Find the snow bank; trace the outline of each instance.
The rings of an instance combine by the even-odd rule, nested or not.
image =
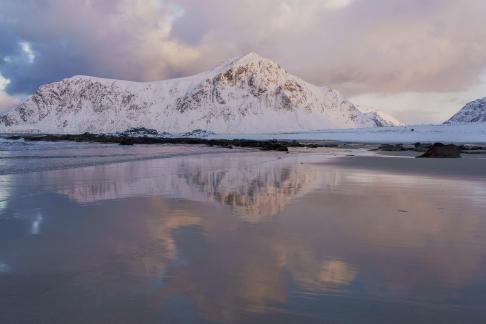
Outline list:
[[[405,143],[428,142],[463,143],[486,143],[486,123],[477,123],[474,124],[434,125],[423,125],[375,128],[346,129],[326,130],[311,132],[287,133],[251,134],[247,135],[216,135],[210,137],[212,138],[226,138],[230,139],[241,138],[249,139],[312,140],[340,141],[362,143]]]

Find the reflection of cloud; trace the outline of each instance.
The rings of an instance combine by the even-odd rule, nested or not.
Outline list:
[[[324,181],[320,193],[306,196],[296,209],[282,211],[281,217],[254,227],[246,227],[240,231],[231,218],[223,226],[210,228],[222,228],[230,233],[210,232],[211,247],[227,244],[227,237],[231,235],[230,248],[227,252],[204,250],[206,258],[185,270],[179,279],[171,284],[174,290],[190,292],[201,312],[211,320],[219,318],[231,319],[240,318],[242,310],[256,314],[269,314],[287,301],[286,278],[290,277],[302,289],[317,297],[321,291],[347,295],[353,289],[351,283],[360,279],[361,293],[374,295],[389,300],[396,298],[419,298],[444,299],[443,290],[437,291],[436,287],[447,287],[452,291],[473,284],[481,274],[481,258],[484,252],[471,234],[478,231],[478,218],[470,215],[481,215],[479,208],[484,205],[476,204],[472,192],[477,192],[474,183],[442,179],[428,179],[425,183],[423,177],[365,173],[348,169],[338,171],[339,182]],[[202,221],[203,228],[212,222],[223,222],[216,216]],[[458,207],[468,218],[464,219],[456,214]],[[218,272],[216,264],[225,264],[224,272]],[[333,173],[337,170],[324,167],[319,171]],[[220,287],[214,291],[214,275]],[[396,212],[398,208],[407,209],[407,213]],[[209,290],[214,298],[204,298]],[[464,246],[472,247],[465,254]],[[203,264],[210,269],[203,271]],[[312,176],[316,169],[308,171]],[[329,254],[340,258],[328,258]]]
[[[0,263],[0,274],[3,273],[8,273],[10,270],[10,268],[8,264],[1,262]]]
[[[39,235],[41,230],[41,225],[43,221],[43,217],[42,214],[38,213],[37,214],[33,219],[31,225],[30,233],[33,235]]]
[[[65,285],[67,292],[79,296],[79,287],[94,287],[96,296],[118,298],[132,295],[134,286],[142,282],[142,290],[155,281],[164,283],[150,286],[148,299],[163,310],[169,298],[183,295],[197,310],[198,315],[209,321],[236,321],[246,316],[271,316],[299,298],[344,297],[356,293],[393,303],[398,299],[421,299],[441,303],[454,293],[475,285],[482,277],[483,248],[485,185],[478,182],[397,175],[325,165],[303,164],[290,154],[279,160],[272,154],[248,153],[244,154],[233,153],[224,155],[157,160],[32,174],[20,179],[35,179],[45,188],[52,188],[80,202],[101,202],[74,209],[83,213],[89,211],[91,217],[71,217],[68,222],[81,222],[75,229],[74,244],[57,247],[54,258],[48,240],[27,240],[24,246],[41,259],[51,257],[53,261],[39,266],[43,270],[83,269],[76,277],[76,285]],[[45,204],[45,196],[32,197],[35,206],[42,200],[46,206],[43,215],[50,223],[65,217],[55,204]],[[10,261],[15,251],[0,247],[1,256]],[[63,231],[64,226],[53,226],[48,230]],[[238,217],[230,217],[229,209],[235,210]],[[80,250],[72,254],[72,245]],[[126,200],[119,197],[138,197]],[[399,213],[398,208],[409,212]],[[11,264],[17,271],[18,264]]]
[[[319,278],[320,283],[324,286],[333,286],[331,287],[348,285],[354,278],[357,273],[349,267],[345,262],[337,260],[332,260],[323,262]]]
[[[187,211],[168,209],[164,201],[159,199],[149,198],[146,202],[147,210],[151,217],[143,218],[143,225],[137,234],[137,241],[128,241],[126,245],[121,244],[117,249],[121,249],[125,254],[134,257],[128,262],[132,272],[146,276],[164,280],[168,266],[172,263],[177,263],[179,258],[177,245],[174,236],[175,232],[184,228],[194,226],[200,224],[200,218]]]
[[[2,175],[0,178],[0,215],[1,215],[7,206],[9,197],[10,197],[11,192],[12,188],[11,182],[12,180],[11,176],[7,175]]]
[[[390,295],[409,293],[419,291],[425,295],[438,293],[434,291],[426,291],[430,284],[443,285],[454,288],[466,286],[477,279],[481,271],[481,260],[484,254],[472,234],[482,227],[480,218],[484,205],[485,196],[483,191],[482,203],[478,203],[478,190],[485,187],[482,182],[454,180],[409,175],[389,174],[381,172],[348,169],[340,189],[347,194],[327,196],[321,203],[326,204],[338,204],[338,209],[332,208],[328,215],[332,220],[335,229],[341,236],[342,242],[351,242],[356,251],[369,250],[366,261],[360,264],[360,272],[370,284],[369,290],[377,289],[372,284],[384,281],[385,288]],[[396,258],[400,264],[393,266],[386,263],[389,258]],[[345,203],[351,196],[358,209]],[[413,272],[408,268],[411,264],[417,265]],[[361,247],[358,242],[365,242],[368,248]],[[465,254],[464,248],[466,244],[470,247]],[[403,214],[398,210],[407,210]],[[340,217],[331,214],[338,213]]]
[[[158,232],[157,235],[163,242],[166,253],[165,257],[170,260],[174,260],[177,256],[177,247],[173,237],[173,232],[178,229],[190,226],[199,225],[201,221],[200,218],[182,212],[178,212],[164,219],[162,224],[157,224],[157,226],[154,230]]]
[[[132,196],[163,195],[201,202],[216,202],[230,207],[243,220],[256,223],[286,211],[285,207],[297,197],[301,197],[316,188],[320,188],[319,200],[299,209],[301,215],[311,215],[322,209],[323,215],[341,215],[333,220],[332,233],[322,234],[321,240],[329,244],[328,250],[335,251],[334,255],[341,255],[340,245],[345,239],[352,245],[356,242],[366,242],[372,256],[377,257],[372,246],[404,245],[408,248],[403,251],[432,249],[436,251],[433,265],[434,279],[461,285],[477,275],[479,250],[462,255],[462,249],[457,243],[468,239],[463,236],[474,228],[474,224],[464,220],[459,224],[452,218],[444,218],[445,212],[437,208],[441,198],[429,194],[438,186],[454,195],[464,196],[469,189],[468,197],[477,198],[478,189],[469,183],[463,187],[459,181],[443,180],[429,180],[425,185],[422,178],[360,171],[325,169],[307,164],[302,165],[292,156],[278,160],[268,159],[268,155],[248,153],[219,156],[189,157],[99,167],[57,171],[67,178],[75,177],[76,188],[64,187],[63,192],[77,201],[86,202]],[[244,252],[231,251],[241,257],[240,268],[231,270],[239,274],[238,291],[246,305],[254,311],[264,311],[271,302],[285,302],[286,294],[278,274],[287,271],[300,286],[310,290],[342,290],[355,279],[357,269],[374,282],[380,276],[388,276],[380,268],[381,258],[358,265],[352,257],[341,260],[325,259],[315,251],[315,242],[304,237],[296,237],[289,228],[267,233],[269,239]],[[157,235],[164,243],[167,258],[177,258],[177,244],[173,238],[171,229],[178,226],[200,225],[207,230],[215,228],[205,220],[187,216],[179,216],[158,227]],[[412,286],[417,284],[417,277],[410,277],[410,271],[393,268],[392,275],[400,278],[399,285]],[[419,254],[410,252],[402,257],[413,262],[430,263]],[[451,255],[464,260],[460,264],[448,262]],[[214,309],[217,303],[201,302],[205,308]],[[397,284],[394,280],[389,287],[390,292],[397,291]],[[439,246],[431,246],[431,240],[439,240]],[[396,213],[397,208],[407,210],[406,214]],[[364,246],[356,246],[353,250],[360,251]],[[349,217],[360,213],[360,218]],[[246,232],[250,240],[252,233]],[[470,204],[469,209],[478,205]],[[226,297],[221,296],[221,304]]]

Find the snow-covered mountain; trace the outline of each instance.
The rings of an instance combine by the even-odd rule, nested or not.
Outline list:
[[[356,107],[361,111],[370,119],[375,123],[377,127],[400,126],[404,125],[399,120],[389,114],[382,111],[374,108],[364,107],[360,105]]]
[[[450,119],[446,122],[447,124],[454,123],[469,123],[482,122],[486,122],[486,97],[469,103],[464,107]]]
[[[200,129],[221,133],[257,133],[305,131],[336,128],[352,128],[382,126],[382,122],[373,114],[362,113],[357,107],[332,88],[314,86],[290,74],[274,62],[253,53],[230,61],[210,71],[186,78],[141,83],[82,76],[77,76],[54,83],[41,86],[33,96],[13,110],[0,118],[0,131],[37,131],[45,133],[101,133],[121,131],[136,127],[144,127],[166,132],[177,133]]]

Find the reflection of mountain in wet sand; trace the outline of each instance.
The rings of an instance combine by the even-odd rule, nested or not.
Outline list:
[[[86,168],[56,171],[69,178],[78,179],[79,185],[66,187],[61,191],[75,201],[84,203],[128,197],[167,195],[171,197],[197,201],[214,201],[231,207],[235,213],[247,221],[256,222],[277,214],[294,199],[314,189],[322,180],[314,168],[298,163],[297,157],[285,157],[273,155],[260,155],[228,154],[224,156],[187,157],[104,166],[104,165]],[[336,179],[328,179],[334,183]]]
[[[186,183],[197,188],[201,192],[206,193],[209,200],[215,201],[229,206],[240,216],[250,222],[258,222],[264,218],[278,214],[292,200],[306,193],[315,188],[317,178],[315,172],[308,168],[285,160],[264,165],[248,166],[241,168],[232,168],[228,170],[220,170],[213,172],[206,172],[199,170],[193,173],[185,174],[184,179]]]
[[[333,296],[340,300],[358,299],[364,304],[338,309],[337,312],[356,312],[380,302],[390,310],[392,323],[399,309],[407,315],[407,308],[399,308],[403,301],[414,300],[415,304],[432,305],[432,309],[450,309],[452,299],[460,300],[471,286],[480,291],[484,286],[484,236],[486,225],[483,215],[486,190],[483,182],[441,178],[428,178],[300,163],[308,160],[302,156],[252,153],[244,154],[233,153],[218,156],[190,157],[138,162],[31,174],[19,179],[19,188],[32,181],[88,205],[64,210],[59,202],[66,202],[67,197],[32,195],[36,208],[45,199],[56,199],[42,205],[46,221],[45,236],[56,240],[33,240],[26,234],[18,250],[0,245],[0,272],[18,268],[15,259],[29,249],[39,261],[35,264],[25,263],[24,268],[35,273],[69,273],[75,269],[77,273],[59,281],[64,289],[40,294],[39,307],[47,309],[57,302],[62,304],[68,296],[76,296],[75,303],[87,305],[93,300],[101,300],[110,307],[102,307],[108,312],[120,309],[122,322],[134,314],[131,308],[116,303],[120,296],[143,303],[144,314],[147,300],[157,316],[194,310],[205,320],[216,322],[236,322],[242,318],[257,319],[261,316],[279,316],[304,299],[316,302],[293,322],[305,322],[313,318],[321,319],[324,304],[316,301]],[[38,277],[17,276],[17,282],[30,285],[29,294],[43,283]],[[174,306],[174,297],[182,296],[192,307]],[[133,289],[148,286],[148,295],[133,295]],[[59,244],[58,238],[67,233],[72,244]],[[12,204],[25,205],[23,193]],[[21,306],[20,296],[8,305]],[[242,218],[227,217],[230,209]],[[468,304],[468,298],[464,303],[473,310],[479,302]],[[0,237],[10,233],[0,227]],[[65,217],[70,213],[76,213],[78,217]],[[133,200],[116,198],[141,197]]]
[[[299,202],[282,211],[281,215],[257,226],[235,225],[234,219],[215,214],[204,219],[201,224],[207,234],[199,244],[198,252],[205,257],[194,256],[190,267],[181,267],[171,273],[169,292],[161,291],[161,300],[176,292],[190,294],[206,319],[234,321],[242,316],[242,311],[254,314],[270,314],[287,302],[292,291],[288,289],[283,278],[291,278],[302,290],[302,294],[309,298],[330,294],[345,296],[351,291],[353,282],[358,282],[360,292],[372,296],[383,296],[391,301],[411,298],[440,301],[449,293],[474,284],[481,278],[481,261],[484,257],[482,246],[474,244],[473,232],[481,233],[485,223],[477,216],[483,203],[474,196],[484,197],[483,185],[440,179],[429,179],[424,183],[423,178],[367,173],[362,171],[322,169],[321,172],[331,174],[339,180],[332,185],[330,176],[319,178],[330,181],[320,182],[322,191],[308,195]],[[462,211],[467,217],[459,216],[456,208]],[[443,189],[440,194],[433,190],[439,187]],[[402,212],[398,208],[408,209],[406,213]],[[466,252],[463,244],[470,246]],[[455,262],[450,262],[452,256]]]

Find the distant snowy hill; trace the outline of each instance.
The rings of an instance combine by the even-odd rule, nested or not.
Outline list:
[[[365,107],[361,106],[357,106],[357,108],[361,111],[379,127],[398,126],[402,126],[403,124],[398,120],[394,117],[382,111],[378,110],[374,108]]]
[[[308,131],[326,129],[371,127],[388,125],[378,114],[363,113],[339,93],[331,88],[314,86],[288,73],[276,63],[252,53],[228,62],[210,71],[186,78],[144,83],[105,79],[85,76],[77,76],[40,87],[36,94],[13,110],[0,118],[0,131],[37,131],[47,133],[81,133],[85,132],[100,133],[122,131],[136,127],[145,127],[164,132],[180,133],[198,129],[229,134]]]
[[[467,123],[486,122],[486,97],[469,103],[450,119],[445,123]]]

